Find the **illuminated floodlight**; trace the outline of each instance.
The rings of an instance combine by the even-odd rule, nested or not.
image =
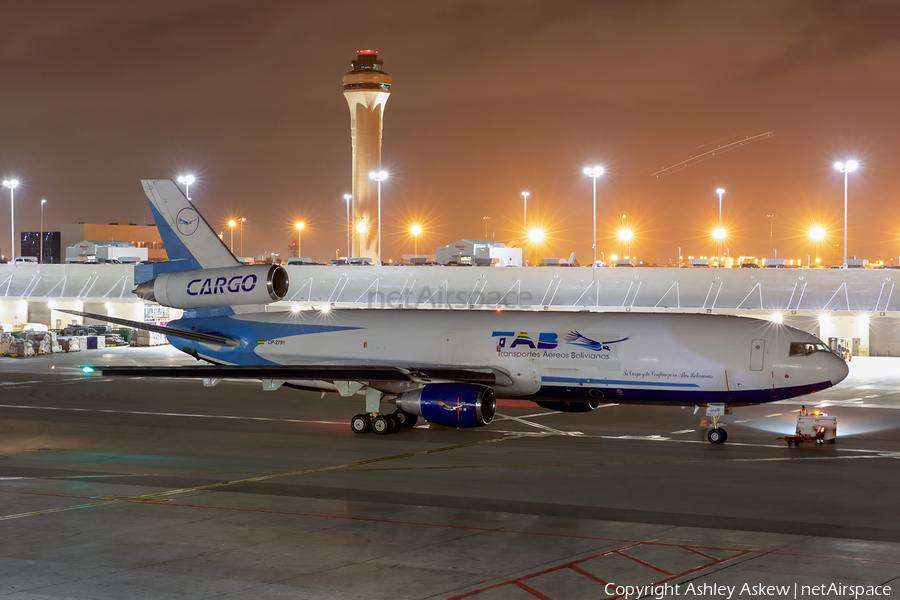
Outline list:
[[[868,326],[869,322],[869,318],[868,314],[862,313],[857,316],[857,320],[860,326]]]
[[[320,312],[323,313],[329,313],[331,308],[329,305],[325,305],[320,308]]]
[[[822,240],[825,236],[826,233],[824,227],[817,226],[810,229],[809,234],[812,239],[816,241]]]
[[[619,231],[618,236],[621,241],[627,242],[631,240],[633,236],[633,232],[629,229],[626,228]]]
[[[727,235],[727,231],[723,228],[718,228],[713,231],[713,237],[718,240],[722,240],[723,238],[724,240]]]
[[[542,229],[537,228],[533,228],[529,233],[529,238],[532,242],[537,243],[541,242],[545,235]]]
[[[191,200],[190,193],[190,186],[194,183],[196,179],[193,175],[188,174],[183,176],[178,176],[177,181],[185,185],[186,191],[185,196],[189,201]]]
[[[384,181],[389,177],[387,171],[382,170],[377,172],[373,171],[368,174],[371,179],[379,182]]]
[[[297,313],[300,312],[301,308],[299,305],[300,304],[294,304],[291,306],[291,310],[293,313]]]
[[[411,234],[416,236],[422,233],[422,227],[416,224],[411,226],[410,231]]]
[[[113,306],[111,302],[107,302],[106,304],[105,302],[105,307],[107,310],[111,310],[113,307]]]
[[[82,372],[86,374],[92,373],[95,371],[93,367],[85,365],[81,369]]]
[[[10,179],[12,180],[4,180],[3,183],[4,187],[7,187],[13,189],[17,187],[19,183],[19,181],[15,179]]]
[[[776,312],[771,314],[770,319],[773,322],[779,324],[783,324],[784,319],[783,318],[783,313],[779,312]]]
[[[295,225],[295,228],[299,231],[303,230],[305,226],[305,224],[301,222],[297,222]]]
[[[856,160],[849,160],[845,162],[838,161],[834,163],[834,168],[839,171],[843,173],[847,173],[855,171],[859,165]]]
[[[602,166],[595,166],[593,167],[586,167],[583,169],[583,173],[588,176],[596,178],[602,175],[605,171]]]
[[[356,231],[360,233],[365,233],[366,229],[367,229],[366,222],[361,220],[357,223],[356,227]]]

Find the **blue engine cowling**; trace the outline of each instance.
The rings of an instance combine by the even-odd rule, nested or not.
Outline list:
[[[466,428],[487,425],[492,421],[496,410],[496,395],[492,388],[478,385],[455,383],[429,384],[417,390],[401,394],[396,401],[396,405],[403,411],[420,416],[430,422],[450,427]]]
[[[601,403],[595,402],[576,402],[554,401],[540,401],[535,404],[543,408],[560,412],[569,413],[589,412],[598,408]]]

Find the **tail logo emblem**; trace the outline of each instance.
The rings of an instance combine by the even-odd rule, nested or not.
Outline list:
[[[175,223],[178,230],[183,236],[189,236],[193,234],[197,231],[199,224],[199,215],[194,208],[187,207],[180,210],[176,216]]]

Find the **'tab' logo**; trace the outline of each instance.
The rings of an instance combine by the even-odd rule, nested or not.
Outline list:
[[[521,332],[517,334],[513,332],[494,331],[492,337],[500,337],[498,344],[499,348],[507,348],[507,338],[514,338],[508,348],[513,349],[519,346],[525,346],[532,349],[555,349],[558,345],[558,333],[538,333],[537,346],[528,332]]]
[[[599,342],[585,336],[574,330],[571,330],[566,337],[566,342],[570,344],[587,348],[596,351],[610,351],[610,344],[613,344],[626,341],[630,338],[628,337],[616,340]]]
[[[197,231],[199,224],[199,216],[195,209],[191,207],[182,208],[177,214],[175,220],[178,231],[185,236],[189,236],[193,234]]]

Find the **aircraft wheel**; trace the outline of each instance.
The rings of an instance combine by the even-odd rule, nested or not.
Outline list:
[[[710,443],[715,444],[721,444],[725,442],[727,438],[727,434],[724,429],[720,428],[714,428],[710,429],[707,436]]]
[[[386,414],[384,418],[387,418],[390,425],[390,433],[398,433],[402,426],[400,419],[394,414]]]
[[[358,414],[353,417],[350,422],[351,429],[354,433],[361,434],[368,432],[370,429],[370,422],[368,416],[364,414]]]
[[[388,419],[388,416],[384,415],[379,415],[373,419],[371,425],[372,429],[375,433],[379,435],[383,435],[391,433],[392,429],[391,424]]]
[[[393,416],[399,420],[402,427],[411,427],[417,423],[418,416],[399,409],[393,413]]]

